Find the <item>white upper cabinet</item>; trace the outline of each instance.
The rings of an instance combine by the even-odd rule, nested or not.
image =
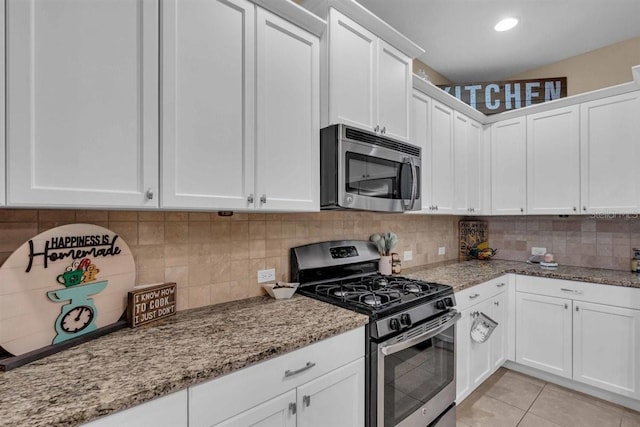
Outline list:
[[[580,132],[581,146],[581,191],[582,213],[622,213],[637,212],[640,207],[640,183],[637,178],[637,169],[640,162],[640,91],[627,93],[581,104],[581,128]]]
[[[412,83],[412,59],[345,15],[332,8],[329,13],[328,50],[328,102],[327,119],[323,121],[323,126],[338,123],[345,123],[407,141],[409,137],[409,124]]]
[[[491,127],[491,174],[492,214],[497,215],[519,215],[524,213],[526,208],[526,180],[527,176],[526,121],[526,117],[521,117],[494,123]]]
[[[163,4],[163,45],[162,172],[162,206],[167,207],[183,207],[221,209],[241,209],[253,206],[247,199],[253,190],[254,174],[254,107],[255,5],[245,0],[165,0]]]
[[[162,151],[163,207],[237,210],[308,211],[319,210],[319,38],[295,25],[245,0],[167,0],[163,5],[163,128]]]
[[[319,38],[264,10],[257,9],[257,118],[256,192],[259,208],[274,210],[319,210]]]
[[[454,202],[453,209],[456,214],[466,215],[482,214],[483,188],[483,182],[481,174],[481,158],[483,143],[483,130],[481,124],[458,112],[454,113],[454,129],[453,133],[454,141],[454,190]]]
[[[10,206],[136,207],[158,207],[158,2],[154,0],[57,0],[8,0],[6,21],[7,51],[6,101],[7,133],[7,201]]]
[[[433,213],[448,214],[453,212],[453,188],[454,182],[453,157],[454,153],[453,144],[454,111],[438,101],[432,101],[431,116],[431,131],[428,138],[427,151],[424,155],[428,157],[429,161],[424,168],[430,179],[427,184],[430,188],[431,200],[427,202],[429,211]]]
[[[527,116],[527,214],[574,214],[579,213],[580,200],[580,160],[579,105],[557,109]]]
[[[432,99],[419,91],[413,90],[412,103],[411,132],[410,136],[413,143],[421,147],[421,160],[422,164],[421,171],[421,189],[422,211],[428,213],[431,201],[431,179],[430,175],[431,163],[431,155],[428,146],[431,129],[431,111]]]

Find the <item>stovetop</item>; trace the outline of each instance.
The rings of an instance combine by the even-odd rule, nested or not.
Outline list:
[[[375,317],[390,314],[416,305],[425,303],[453,293],[451,287],[435,283],[430,283],[399,276],[384,276],[377,274],[345,279],[316,284],[299,288],[300,293],[311,296]]]

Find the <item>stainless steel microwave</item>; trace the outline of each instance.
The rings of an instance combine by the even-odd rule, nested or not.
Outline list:
[[[380,134],[341,124],[337,124],[321,129],[320,159],[321,209],[354,209],[387,212],[401,212],[421,209],[420,175],[421,171],[421,147],[386,137]]]

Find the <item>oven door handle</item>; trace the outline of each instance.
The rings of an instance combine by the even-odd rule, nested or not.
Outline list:
[[[412,186],[411,199],[409,207],[404,210],[413,210],[414,208],[418,190],[417,175],[417,171],[415,163],[412,157],[405,158],[405,162],[411,166],[412,182]]]
[[[461,318],[461,314],[458,312],[450,319],[439,327],[432,329],[422,334],[397,344],[390,345],[382,347],[380,350],[385,356],[388,356],[408,348],[414,345],[427,340],[439,334],[454,324]]]

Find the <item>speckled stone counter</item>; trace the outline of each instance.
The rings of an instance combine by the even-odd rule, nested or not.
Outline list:
[[[471,261],[430,268],[414,268],[403,270],[403,275],[417,279],[436,282],[453,286],[456,292],[487,281],[507,273],[513,273],[525,275],[588,282],[609,285],[632,287],[640,288],[640,275],[629,272],[613,270],[567,266],[560,266],[555,269],[545,269],[537,265],[510,261],[490,260],[488,261]]]
[[[79,425],[97,417],[115,412],[293,350],[366,324],[369,320],[366,316],[308,298],[296,295],[291,300],[274,300],[267,297],[261,297],[181,312],[173,317],[142,328],[121,330],[8,372],[0,372],[0,427],[72,426]]]

